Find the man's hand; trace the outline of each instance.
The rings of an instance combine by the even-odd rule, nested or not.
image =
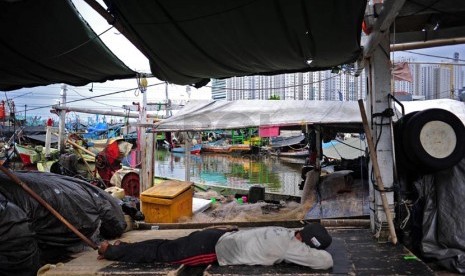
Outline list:
[[[103,241],[100,245],[98,249],[98,258],[97,258],[98,260],[105,259],[104,255],[106,251],[110,245],[108,241],[104,240],[106,241]]]

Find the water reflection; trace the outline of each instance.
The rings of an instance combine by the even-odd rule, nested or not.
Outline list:
[[[296,164],[280,160],[273,157],[267,157],[255,155],[248,155],[236,156],[223,154],[203,153],[201,155],[190,155],[190,180],[197,183],[229,187],[248,190],[250,186],[259,184],[264,186],[267,192],[273,192],[287,195],[300,196],[301,192],[297,187],[301,180],[300,171],[302,165],[297,161],[293,160]],[[155,166],[155,172],[156,176],[185,180],[185,155],[178,153],[172,153],[168,151],[157,150]]]

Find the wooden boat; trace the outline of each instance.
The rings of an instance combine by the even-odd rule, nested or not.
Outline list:
[[[202,144],[196,144],[191,147],[190,152],[192,154],[200,154],[200,153],[202,149]],[[175,147],[171,149],[172,152],[177,153],[185,153],[185,147]]]
[[[22,145],[15,143],[15,149],[21,160],[23,164],[24,165],[28,165],[35,164],[40,161],[41,161],[42,157],[44,154],[44,147],[39,146],[35,147]]]
[[[247,152],[251,150],[251,149],[250,145],[243,144],[229,145],[218,145],[204,144],[203,148],[204,152],[223,153],[242,152]]]
[[[284,152],[278,151],[280,150],[270,151],[270,153],[271,155],[279,157],[296,158],[305,158],[309,156],[309,153],[308,148],[301,148],[303,149],[289,150]]]
[[[301,135],[286,137],[279,136],[277,137],[272,137],[270,140],[270,146],[273,148],[280,148],[285,147],[298,145],[304,143],[305,137],[302,133]]]
[[[203,144],[202,148],[204,152],[221,153],[243,152],[247,152],[251,150],[251,148],[250,144],[230,144],[228,143],[223,139],[217,141]]]

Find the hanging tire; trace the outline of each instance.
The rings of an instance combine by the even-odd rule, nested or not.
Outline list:
[[[465,144],[458,141],[465,136],[465,127],[460,119],[452,113],[443,109],[428,109],[419,112],[412,116],[407,122],[403,128],[402,135],[402,145],[405,153],[409,160],[416,164],[417,168],[422,171],[428,173],[449,168],[457,164],[465,156]]]
[[[406,149],[404,149],[403,139],[405,128],[406,130],[406,125],[410,118],[419,112],[415,111],[416,112],[409,113],[400,118],[394,125],[394,138],[396,161],[397,168],[399,172],[406,171],[416,169],[416,166],[413,166],[413,162],[406,153]]]

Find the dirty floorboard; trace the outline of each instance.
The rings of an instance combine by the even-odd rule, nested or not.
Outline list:
[[[63,265],[51,269],[42,274],[50,276],[75,275],[166,275],[170,273],[170,275],[317,275],[321,274],[330,275],[434,275],[433,271],[424,263],[416,258],[412,258],[412,253],[401,245],[393,245],[389,243],[377,243],[369,229],[336,229],[329,229],[333,237],[333,243],[327,250],[332,254],[334,261],[334,267],[328,270],[315,270],[292,264],[280,264],[272,266],[223,266],[213,265],[206,267],[181,267],[177,265],[161,264],[143,264],[121,263],[104,260],[97,260],[97,252],[89,251],[78,254],[75,259]],[[174,238],[188,234],[194,230],[145,230],[143,231],[131,231],[124,234],[121,240],[131,242],[155,238]]]

